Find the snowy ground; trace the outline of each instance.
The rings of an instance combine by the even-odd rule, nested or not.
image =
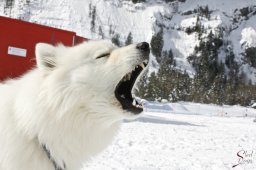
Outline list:
[[[111,146],[101,154],[93,159],[85,169],[94,170],[224,170],[228,169],[241,170],[256,170],[256,125],[253,121],[256,111],[251,109],[243,108],[245,112],[250,112],[249,116],[244,117],[244,112],[240,111],[241,115],[237,114],[238,107],[229,107],[229,111],[228,115],[219,114],[219,107],[210,105],[204,105],[186,103],[182,104],[188,108],[192,108],[199,105],[203,110],[208,107],[211,111],[215,109],[217,114],[209,114],[205,109],[205,115],[201,114],[182,114],[154,112],[145,112],[142,117],[135,121],[131,122],[125,122],[122,127],[118,135]],[[232,110],[237,113],[232,116]],[[231,166],[241,163],[234,168]],[[241,156],[239,161],[237,154]],[[182,108],[187,111],[190,109]],[[178,109],[181,113],[181,108]]]

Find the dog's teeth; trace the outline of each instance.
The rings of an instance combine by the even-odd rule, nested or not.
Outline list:
[[[136,105],[137,108],[144,108],[140,105]]]
[[[132,103],[134,107],[135,105],[136,107],[136,100],[134,98]]]
[[[128,76],[126,74],[123,80],[124,82],[128,80]]]
[[[143,63],[139,65],[142,67],[143,70],[145,67]]]
[[[128,76],[128,80],[132,79],[131,78],[131,73],[130,73],[126,76]]]
[[[129,73],[125,75],[122,80],[123,82],[128,81],[131,79],[132,73]]]

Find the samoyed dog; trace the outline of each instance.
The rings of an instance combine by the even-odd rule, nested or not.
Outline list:
[[[3,82],[0,87],[0,170],[78,170],[82,168],[84,163],[93,156],[101,151],[110,143],[117,132],[121,123],[124,118],[134,117],[143,111],[142,106],[133,100],[132,90],[134,85],[142,73],[148,62],[150,50],[148,43],[144,42],[127,46],[126,47],[118,48],[111,43],[106,41],[91,41],[72,47],[67,47],[60,45],[56,47],[48,44],[40,43],[36,45],[36,58],[37,66],[32,70],[20,78]]]

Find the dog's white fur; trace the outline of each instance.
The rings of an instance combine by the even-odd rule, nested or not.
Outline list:
[[[82,168],[83,164],[92,156],[99,152],[109,144],[116,133],[122,119],[131,115],[123,111],[119,103],[114,96],[114,91],[117,84],[125,74],[133,70],[135,66],[139,63],[138,50],[136,50],[135,45],[119,48],[106,41],[91,41],[72,47],[65,47],[61,45],[56,47],[46,44],[40,43],[36,45],[36,53],[37,67],[20,78],[6,81],[0,85],[0,170],[54,170],[53,164],[48,158],[41,145],[45,144],[50,151],[52,156],[59,166],[64,167],[64,161],[66,166],[65,170],[77,170]],[[96,59],[99,55],[112,52],[110,56]]]

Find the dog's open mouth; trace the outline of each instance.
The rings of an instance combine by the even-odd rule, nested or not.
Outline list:
[[[116,87],[115,91],[115,95],[117,99],[120,103],[121,104],[123,109],[133,113],[136,114],[138,114],[142,112],[143,111],[143,107],[142,104],[137,102],[132,96],[132,89],[136,81],[140,74],[143,70],[148,64],[148,60],[146,60],[141,64],[136,66],[133,71],[125,75],[121,80]]]

